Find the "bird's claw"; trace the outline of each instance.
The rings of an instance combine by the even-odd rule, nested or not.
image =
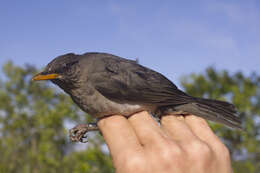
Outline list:
[[[80,124],[69,130],[70,140],[74,142],[80,142],[84,143],[88,142],[87,137],[87,132],[92,131],[94,131],[99,130],[96,124],[97,123],[91,123],[89,124]]]

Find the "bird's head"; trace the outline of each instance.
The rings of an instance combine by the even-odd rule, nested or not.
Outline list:
[[[44,70],[44,71],[36,75],[31,79],[34,81],[45,80],[49,80],[56,84],[65,90],[71,88],[76,87],[78,80],[80,71],[79,64],[79,56],[71,53],[63,55],[57,57],[48,64]]]

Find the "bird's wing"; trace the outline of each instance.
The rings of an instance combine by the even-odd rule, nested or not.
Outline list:
[[[112,58],[105,58],[102,60],[105,65],[103,70],[96,72],[92,72],[92,81],[94,86],[101,94],[109,99],[122,103],[137,103],[146,104],[169,105],[176,105],[188,103],[192,97],[179,90],[174,84],[161,74],[140,65],[133,61],[128,60],[124,59]]]

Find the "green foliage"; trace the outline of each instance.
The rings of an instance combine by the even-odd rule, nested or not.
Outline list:
[[[83,114],[71,100],[67,95],[58,91],[48,82],[31,82],[32,75],[38,71],[32,66],[18,67],[9,62],[3,66],[3,73],[0,74],[1,79],[0,82],[0,172],[22,172],[26,173],[31,172],[35,173],[44,172],[52,173],[59,172],[69,173],[87,172],[96,173],[103,172],[108,173],[113,171],[111,159],[107,152],[103,151],[104,143],[101,136],[93,133],[93,137],[89,139],[89,143],[84,145],[86,149],[75,150],[75,145],[68,140],[68,135],[66,126],[82,122],[92,121],[90,117]],[[242,73],[230,74],[226,71],[219,72],[212,68],[208,68],[204,74],[193,74],[183,79],[182,84],[185,89],[190,95],[231,101],[236,105],[242,119],[245,131],[231,130],[218,124],[211,124],[213,129],[223,140],[227,145],[231,151],[234,169],[236,173],[248,172],[249,173],[255,173],[260,172],[260,134],[260,77],[254,74],[248,77],[244,76]]]
[[[182,85],[189,94],[195,96],[230,101],[235,105],[240,113],[239,115],[242,119],[243,123],[244,131],[235,130],[231,130],[218,124],[211,124],[214,130],[223,140],[230,150],[232,155],[232,163],[234,168],[234,172],[239,173],[260,173],[260,77],[255,74],[251,74],[251,76],[247,77],[240,73],[231,74],[226,71],[219,72],[212,68],[208,68],[205,74],[193,74],[182,79]]]
[[[78,116],[83,114],[75,105],[67,95],[56,91],[46,82],[31,82],[32,75],[37,72],[35,68],[30,66],[23,68],[15,66],[10,62],[3,66],[3,80],[0,80],[0,151],[1,155],[0,160],[0,172],[22,172],[26,173],[31,172],[46,172],[50,173],[61,172],[113,172],[111,160],[107,153],[102,152],[101,147],[103,146],[103,142],[96,138],[87,144],[88,148],[82,151],[74,151],[74,144],[68,140],[68,134],[65,128],[66,122],[73,123],[86,120],[86,116]]]

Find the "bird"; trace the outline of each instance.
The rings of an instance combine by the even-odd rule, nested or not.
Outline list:
[[[223,124],[232,128],[242,129],[241,125],[241,121],[237,114],[236,108],[233,104],[223,101],[211,99],[194,97],[178,89],[177,86],[163,75],[147,67],[141,65],[135,61],[127,59],[109,53],[89,52],[81,55],[72,53],[64,54],[53,59],[45,68],[42,72],[35,75],[32,79],[33,81],[48,80],[62,88],[82,110],[93,117],[98,119],[117,114],[128,117],[135,113],[143,111],[147,111],[156,117],[160,118],[164,115],[174,114],[175,115],[187,115],[192,114],[208,120]],[[86,132],[98,129],[93,125],[80,125],[72,130],[70,135],[73,141],[82,141]]]

